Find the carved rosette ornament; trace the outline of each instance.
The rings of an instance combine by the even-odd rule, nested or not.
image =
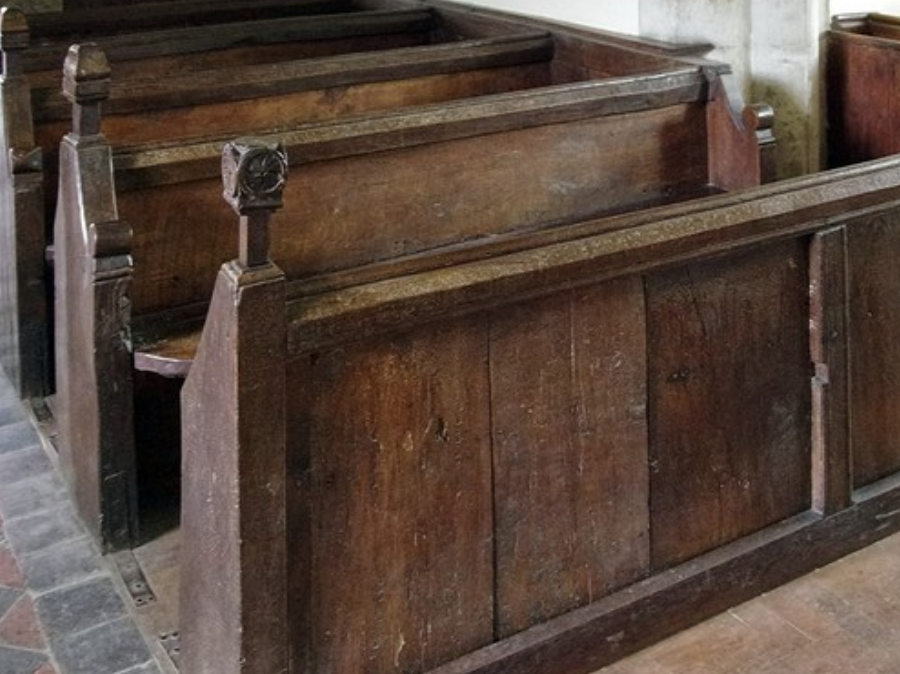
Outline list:
[[[282,196],[288,170],[288,162],[286,153],[281,143],[264,141],[252,138],[240,138],[225,144],[222,156],[222,170],[225,199],[239,215],[247,215],[251,212],[262,210],[272,211],[282,206]]]

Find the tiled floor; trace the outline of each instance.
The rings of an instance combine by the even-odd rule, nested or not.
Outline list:
[[[176,674],[173,659],[177,660],[177,532],[169,533],[134,551],[103,558],[74,514],[51,456],[44,449],[9,384],[0,373],[0,674]],[[894,674],[900,674],[900,535],[896,535],[602,670],[599,674]],[[136,602],[126,589],[129,564],[139,568],[152,598]]]
[[[0,378],[0,674],[160,674],[161,670],[138,626],[120,580],[108,560],[102,557],[73,511],[50,454],[45,450],[6,378]]]

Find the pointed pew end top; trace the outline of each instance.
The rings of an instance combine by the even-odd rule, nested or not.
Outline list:
[[[63,92],[67,99],[77,105],[86,105],[100,102],[109,98],[110,84],[110,68],[105,52],[95,43],[73,44],[69,49],[63,66]]]
[[[15,7],[7,7],[0,8],[0,50],[5,52],[19,49],[23,49],[27,47],[29,43],[29,27],[25,13],[21,10]]]

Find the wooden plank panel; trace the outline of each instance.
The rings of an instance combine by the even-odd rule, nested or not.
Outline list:
[[[651,474],[651,522],[653,567],[661,570],[810,508],[810,374],[807,251],[803,241],[796,240],[726,257],[695,263],[647,276],[649,340],[649,399]]]
[[[273,240],[277,241],[280,262],[290,279],[435,248],[439,246],[580,217],[603,211],[619,211],[687,189],[694,191],[708,184],[704,108],[687,105],[518,130],[326,162],[318,162],[297,168],[290,198],[285,197],[286,215],[273,224]],[[308,236],[291,238],[279,230],[301,223],[308,228]]]
[[[646,388],[643,291],[638,276],[504,310],[493,318],[491,342],[491,367],[495,461],[495,496],[498,622],[497,635],[501,638],[595,600],[646,575],[648,567],[648,492],[645,401]]]
[[[289,396],[289,429],[309,439],[305,446],[293,447],[292,472],[298,476],[291,511],[298,518],[290,528],[308,532],[307,537],[292,533],[291,564],[294,589],[306,585],[305,604],[294,604],[296,662],[314,662],[312,672],[421,672],[491,642],[493,625],[492,509],[486,329],[475,320],[465,320],[370,344],[360,344],[316,357],[308,367],[309,377],[294,383],[295,393]],[[310,551],[309,564],[303,562],[304,551]]]
[[[701,141],[704,130],[701,107],[673,106],[659,110],[540,127],[291,167],[295,177],[286,185],[284,211],[272,225],[272,250],[290,280],[520,229],[539,226],[601,210],[620,210],[690,185],[693,189],[706,184],[706,147]],[[118,192],[119,215],[134,228],[134,311],[138,314],[206,300],[219,264],[234,257],[231,214],[220,198],[220,178]]]
[[[848,228],[850,346],[850,385],[851,439],[854,486],[861,487],[900,469],[900,411],[897,404],[900,387],[900,306],[897,299],[900,294],[900,267],[896,264],[900,250],[900,219],[895,215],[886,215],[851,223]]]

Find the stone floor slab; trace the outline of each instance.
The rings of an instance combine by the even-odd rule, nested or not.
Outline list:
[[[30,674],[37,671],[47,662],[48,658],[46,654],[25,650],[0,646],[0,674]]]
[[[0,454],[13,452],[26,447],[35,446],[40,444],[39,438],[30,421],[23,420],[4,425],[0,425]]]
[[[37,597],[36,602],[39,616],[52,646],[69,635],[76,634],[126,616],[126,608],[110,577],[104,576],[46,593]]]
[[[86,537],[63,542],[35,553],[22,556],[20,564],[29,588],[35,592],[42,594],[55,589],[75,584],[103,573],[106,569],[97,550],[90,538]]]
[[[8,520],[29,515],[52,508],[68,507],[70,502],[67,490],[55,472],[49,472],[0,489],[0,510]]]
[[[5,532],[14,553],[20,557],[42,550],[65,541],[83,537],[86,531],[70,506],[67,507],[42,511],[29,516],[17,518],[4,523]]]
[[[17,451],[0,454],[0,483],[6,488],[36,477],[52,474],[54,468],[46,453],[40,445],[34,445]]]
[[[54,652],[63,674],[121,674],[152,663],[152,656],[138,629],[130,619],[125,618],[104,624],[87,631],[65,637],[54,645]]]

